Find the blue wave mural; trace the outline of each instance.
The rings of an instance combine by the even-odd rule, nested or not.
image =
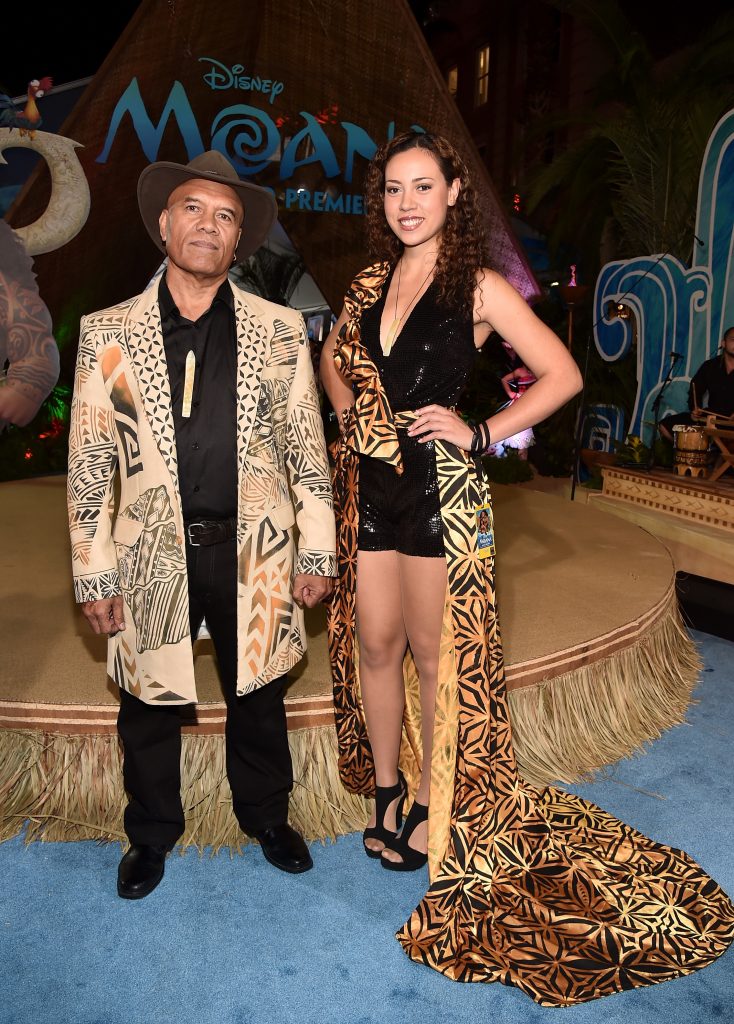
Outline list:
[[[658,416],[686,410],[690,379],[703,361],[715,355],[725,330],[734,324],[734,280],[732,273],[734,233],[734,109],[722,116],[709,138],[702,165],[698,197],[694,248],[689,269],[669,253],[606,263],[597,279],[594,298],[595,345],[603,359],[612,362],[630,355],[636,340],[637,377],[638,385],[635,405],[626,434],[636,434],[650,445],[654,439],[654,402],[665,385]],[[635,318],[622,319],[610,314],[619,303],[630,308]]]

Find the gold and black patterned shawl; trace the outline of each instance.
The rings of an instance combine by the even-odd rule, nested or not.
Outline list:
[[[551,786],[538,791],[517,774],[506,696],[501,643],[495,606],[494,559],[478,557],[475,509],[489,498],[475,460],[449,443],[435,442],[448,577],[437,694],[429,826],[429,890],[397,936],[410,957],[460,981],[498,981],[518,987],[544,1006],[566,1006],[690,973],[716,959],[734,939],[734,908],[725,893],[687,854],[655,842],[589,802]],[[327,618],[342,780],[351,791],[368,795],[374,793],[373,764],[360,701],[355,621],[359,453],[383,459],[402,472],[396,424],[377,372],[360,341],[361,314],[378,299],[390,266],[382,262],[356,277],[345,300],[349,319],[334,355],[340,373],[355,384],[356,403],[336,454],[335,495],[339,581]],[[420,758],[419,695],[417,675],[409,653],[405,662],[407,702],[400,764],[414,789]]]

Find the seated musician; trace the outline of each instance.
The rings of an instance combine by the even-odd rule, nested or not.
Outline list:
[[[690,384],[688,402],[690,412],[670,415],[660,421],[659,428],[661,435],[671,441],[673,440],[673,428],[678,425],[688,426],[701,421],[707,413],[713,413],[725,417],[734,417],[734,326],[727,329],[723,335],[720,354],[706,361],[699,367]]]

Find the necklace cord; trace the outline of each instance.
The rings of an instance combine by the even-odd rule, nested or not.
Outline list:
[[[397,316],[402,269],[402,258],[399,263],[398,272],[398,279],[395,302],[394,318],[389,328],[384,344],[381,342],[381,347],[385,357],[389,356],[395,343],[396,336],[400,328],[402,322],[415,302],[422,289],[435,269],[435,264],[431,268],[408,304],[400,317]]]

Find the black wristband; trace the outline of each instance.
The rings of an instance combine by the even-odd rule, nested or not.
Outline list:
[[[471,455],[479,456],[485,454],[491,446],[491,440],[489,428],[486,422],[482,421],[474,427],[474,433],[471,444],[470,451]]]

